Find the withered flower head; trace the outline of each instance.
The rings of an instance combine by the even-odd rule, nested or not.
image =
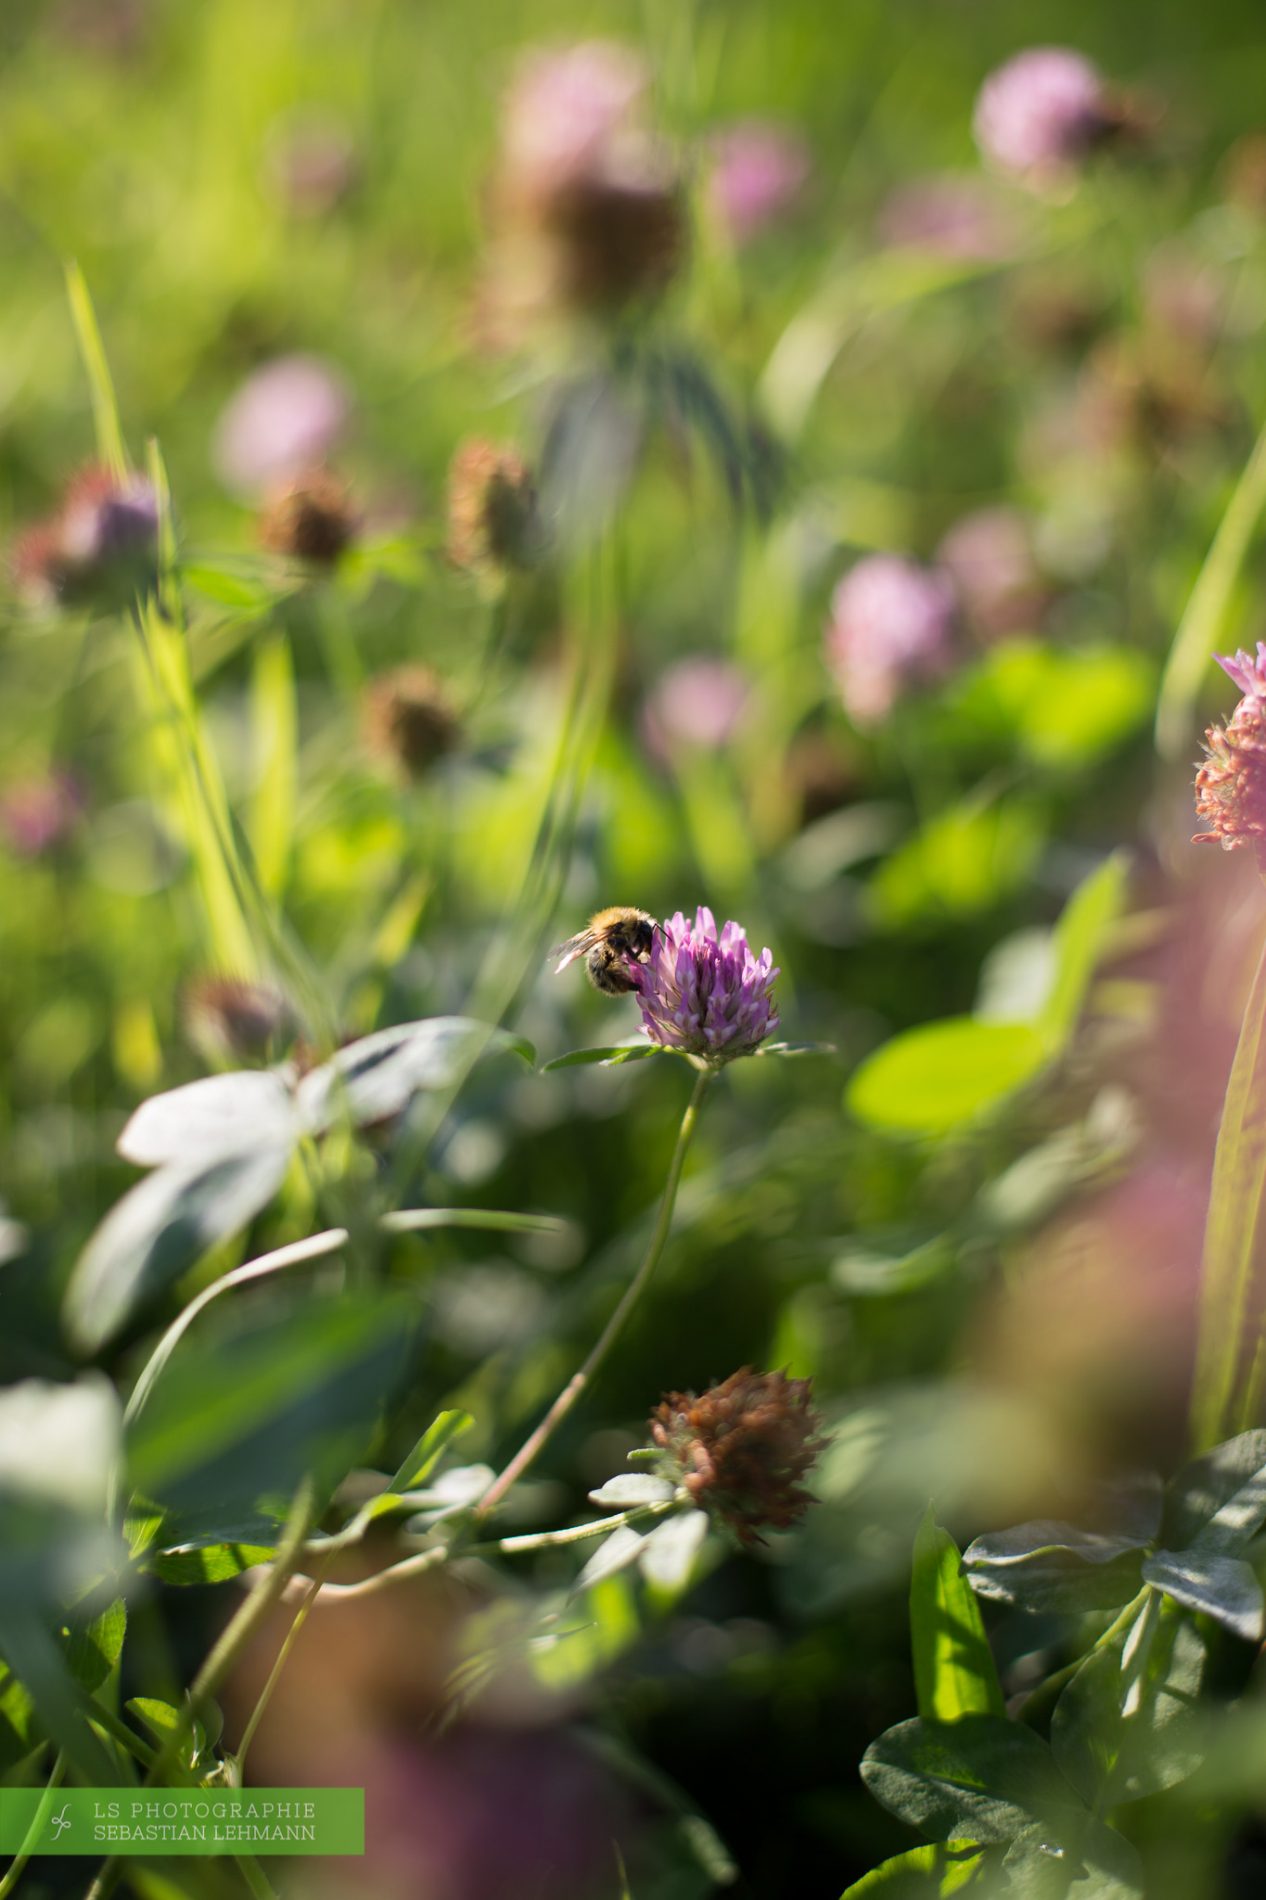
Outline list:
[[[320,566],[332,566],[355,538],[358,522],[347,483],[326,468],[315,468],[289,481],[274,491],[260,520],[260,538],[270,550]]]
[[[72,478],[55,513],[26,532],[16,546],[13,565],[18,591],[35,605],[48,606],[60,601],[94,606],[106,611],[122,608],[156,583],[159,505],[151,483],[137,474],[118,476],[105,468],[91,467]]]
[[[826,1443],[818,1434],[822,1419],[811,1407],[811,1381],[790,1379],[784,1372],[758,1373],[746,1366],[698,1396],[691,1393],[669,1393],[650,1416],[651,1439],[664,1453],[663,1474],[686,1491],[692,1500],[749,1547],[763,1542],[762,1531],[787,1529],[802,1516],[814,1497],[801,1482]]]
[[[262,1061],[293,1034],[296,1026],[292,1008],[281,992],[267,985],[236,978],[207,976],[192,981],[185,992],[183,1013],[186,1029],[192,1041],[213,1060]]]
[[[1242,650],[1232,657],[1216,656],[1219,663],[1243,694],[1228,723],[1211,725],[1206,734],[1206,757],[1199,769],[1195,783],[1197,815],[1212,828],[1196,835],[1195,842],[1217,842],[1227,851],[1254,843],[1261,853],[1266,836],[1266,642],[1258,642],[1256,657]]]
[[[534,480],[527,464],[513,448],[474,438],[457,448],[449,476],[448,554],[455,567],[488,578],[500,578],[512,571],[525,571],[537,564],[543,539]]]
[[[610,316],[633,304],[653,301],[666,289],[683,264],[689,237],[684,193],[674,168],[648,139],[630,136],[608,154],[604,163],[563,183],[542,208],[542,230],[549,244],[548,267],[549,291],[562,305],[591,315]]]
[[[409,782],[418,782],[441,757],[457,748],[462,736],[460,723],[438,674],[423,664],[405,664],[373,680],[366,690],[363,705],[364,734],[369,751],[388,762],[399,776]]]
[[[491,193],[496,242],[494,298],[512,322],[552,311],[605,320],[659,295],[677,272],[686,250],[687,224],[683,178],[671,152],[649,132],[645,117],[646,70],[635,54],[615,44],[591,42],[570,48],[526,55],[512,84],[502,119],[500,158]]]

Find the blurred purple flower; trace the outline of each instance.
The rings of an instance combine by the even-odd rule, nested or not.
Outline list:
[[[737,667],[723,659],[701,655],[687,657],[667,667],[650,690],[643,710],[642,729],[649,750],[660,760],[668,759],[676,746],[715,750],[727,745],[750,700],[750,684]]]
[[[504,161],[522,191],[554,187],[563,179],[588,169],[630,123],[649,81],[646,68],[636,51],[615,41],[592,40],[565,47],[532,49],[522,57],[506,97],[502,128]]]
[[[656,932],[650,959],[644,964],[629,963],[646,1033],[652,1043],[718,1064],[754,1052],[779,1023],[772,995],[773,979],[779,974],[768,948],[756,959],[741,926],[729,920],[719,933],[711,910],[700,905],[692,924],[679,911]]]
[[[713,161],[707,188],[708,203],[713,216],[735,244],[743,244],[756,237],[796,202],[810,174],[811,164],[808,145],[795,131],[772,122],[748,119],[718,132],[712,143]]]
[[[974,133],[982,154],[1003,170],[1040,185],[1069,171],[1118,123],[1103,78],[1091,62],[1075,50],[1058,47],[1036,47],[1024,50],[998,68],[985,80],[977,99],[974,116]]]
[[[319,357],[297,354],[274,359],[249,376],[224,409],[215,431],[214,458],[218,472],[229,487],[252,495],[324,462],[347,426],[351,403],[348,388],[337,372]]]
[[[284,208],[296,216],[318,217],[336,208],[357,182],[359,168],[357,148],[349,128],[338,118],[326,113],[306,112],[281,116],[270,128],[265,156],[265,183]]]
[[[106,469],[91,466],[69,482],[56,512],[23,534],[15,550],[14,567],[17,590],[34,605],[47,606],[57,602],[86,603],[101,609],[123,606],[155,582],[159,515],[157,496],[150,482],[136,473],[118,476]]]
[[[912,179],[894,189],[879,214],[879,235],[886,245],[916,250],[951,261],[976,262],[1002,261],[1015,251],[1019,235],[1014,216],[975,175],[946,173]]]
[[[907,685],[934,679],[947,671],[952,661],[956,618],[955,588],[948,574],[895,555],[882,554],[863,557],[836,586],[826,635],[827,661],[835,674],[848,715],[860,726],[883,720]]]
[[[998,636],[1031,627],[1044,608],[1047,592],[1037,568],[1029,526],[1020,512],[1004,505],[977,510],[960,519],[945,536],[936,553],[937,564],[951,576],[960,602],[971,620],[984,635]]]
[[[0,797],[0,829],[14,855],[30,859],[38,858],[65,841],[85,808],[83,790],[70,773],[59,771],[12,785]]]

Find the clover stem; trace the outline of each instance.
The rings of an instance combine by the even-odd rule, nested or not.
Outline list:
[[[701,1069],[682,1119],[650,1240],[636,1273],[580,1368],[558,1394],[546,1414],[480,1500],[476,1515],[481,1518],[493,1511],[533,1462],[591,1384],[647,1286],[663,1252],[669,1234],[684,1162],[695,1132],[701,1105],[715,1074],[715,1068]]]

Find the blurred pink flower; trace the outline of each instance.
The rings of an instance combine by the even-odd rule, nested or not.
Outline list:
[[[974,116],[974,135],[983,154],[1002,170],[1039,185],[1069,171],[1114,127],[1115,117],[1103,77],[1089,60],[1072,49],[1048,46],[1026,49],[998,68],[985,80],[977,99]]]
[[[811,172],[810,148],[798,133],[776,123],[752,119],[739,122],[719,132],[712,141],[713,161],[707,184],[708,203],[714,218],[736,245],[748,242],[772,224],[798,199]]]
[[[72,775],[62,770],[11,785],[0,797],[0,830],[14,855],[30,859],[38,858],[64,841],[80,818],[84,807],[84,792]]]
[[[522,56],[507,93],[502,124],[502,146],[505,165],[523,191],[553,187],[567,177],[582,172],[599,159],[619,133],[629,128],[648,83],[647,69],[637,53],[616,41],[592,40],[565,47],[532,49]]]
[[[966,614],[983,635],[996,636],[1031,628],[1042,613],[1048,595],[1037,567],[1029,525],[1021,513],[1004,505],[977,510],[961,518],[947,533],[937,551],[937,563],[950,574]]]
[[[1014,215],[977,176],[966,174],[943,173],[912,179],[895,188],[880,211],[878,225],[879,237],[889,246],[912,249],[949,260],[968,262],[1001,261],[1014,253],[1020,236]]]
[[[1154,248],[1143,267],[1143,306],[1148,323],[1164,335],[1200,347],[1210,347],[1218,338],[1230,300],[1230,286],[1223,271],[1213,262],[1196,254],[1179,240],[1169,240]]]
[[[217,424],[214,443],[214,464],[225,483],[234,490],[253,495],[323,462],[344,432],[350,414],[351,398],[344,380],[333,367],[316,356],[297,354],[274,359],[248,377],[228,403]]]
[[[847,713],[859,725],[871,725],[885,718],[908,685],[926,682],[945,674],[952,662],[956,619],[955,591],[949,575],[900,556],[881,554],[863,557],[835,587],[826,637],[826,658],[838,682]]]
[[[648,694],[643,711],[642,730],[649,749],[661,761],[669,757],[676,746],[715,750],[727,745],[750,700],[750,684],[733,662],[700,654],[677,661],[664,670]]]
[[[272,194],[292,215],[317,217],[335,208],[357,182],[359,167],[356,145],[349,129],[339,118],[327,113],[307,112],[280,117],[269,130],[263,175]]]

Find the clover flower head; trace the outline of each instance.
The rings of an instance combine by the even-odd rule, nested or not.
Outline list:
[[[684,184],[674,153],[650,131],[645,108],[648,72],[637,54],[611,41],[589,41],[567,48],[529,53],[520,64],[504,105],[498,165],[490,198],[494,224],[490,312],[511,334],[526,321],[549,316],[605,321],[635,304],[650,302],[666,289],[683,262],[688,240]]]
[[[215,436],[214,456],[218,473],[231,490],[255,495],[323,463],[347,428],[352,400],[342,376],[321,358],[300,353],[274,358],[256,369],[237,390],[220,417]]]
[[[103,467],[88,467],[70,481],[54,514],[26,531],[15,549],[14,570],[18,591],[33,605],[48,607],[58,602],[85,604],[105,610],[122,607],[157,581],[159,502],[150,481],[134,473],[119,475]]]
[[[647,1037],[658,1045],[716,1065],[754,1052],[779,1023],[771,988],[778,973],[768,948],[755,958],[741,925],[729,920],[719,932],[711,910],[701,905],[691,923],[679,911],[657,931],[648,962],[629,964]]]
[[[502,134],[504,158],[517,175],[521,186],[546,187],[585,168],[633,118],[650,81],[647,69],[636,51],[620,43],[596,39],[560,47],[529,49],[519,62],[505,101]]]
[[[1232,656],[1215,655],[1217,662],[1243,695],[1251,697],[1259,701],[1266,701],[1266,641],[1258,641],[1255,656],[1241,648]]]
[[[718,750],[729,744],[751,700],[751,684],[742,672],[727,659],[705,654],[686,656],[667,667],[653,685],[643,709],[642,732],[654,756],[662,760],[671,757],[675,748]]]
[[[1014,253],[1020,235],[1010,209],[977,174],[942,173],[916,177],[896,187],[880,210],[878,232],[884,244],[954,261],[1001,261]]]
[[[1039,185],[1068,171],[1113,130],[1118,120],[1102,75],[1086,57],[1069,48],[1045,46],[1026,49],[999,67],[985,80],[977,100],[973,124],[979,149],[999,168]]]
[[[1220,843],[1225,851],[1255,844],[1261,857],[1266,850],[1266,642],[1259,642],[1255,656],[1241,649],[1233,656],[1217,656],[1218,662],[1243,694],[1229,721],[1212,725],[1206,733],[1206,756],[1197,773],[1195,785],[1197,815],[1212,828],[1195,836],[1196,843]]]
[[[1029,629],[1040,616],[1046,603],[1046,591],[1037,564],[1030,527],[1023,514],[1004,505],[978,509],[959,519],[942,540],[935,555],[939,566],[951,576],[966,614],[979,632],[988,637]]]
[[[857,724],[870,725],[884,719],[907,686],[932,680],[947,671],[952,661],[957,605],[953,582],[947,573],[892,554],[877,554],[860,559],[834,590],[826,639],[828,662],[836,676],[847,713]]]
[[[11,784],[0,796],[0,833],[13,854],[22,858],[37,859],[56,849],[67,840],[84,811],[85,797],[83,788],[73,775],[62,769]]]
[[[776,123],[752,119],[733,124],[718,134],[713,143],[713,163],[707,186],[708,203],[713,216],[735,244],[748,243],[772,225],[796,203],[810,174],[811,162],[807,145],[795,131]]]
[[[763,1543],[761,1531],[787,1529],[802,1516],[813,1498],[801,1482],[825,1445],[818,1435],[821,1420],[811,1406],[811,1381],[791,1379],[783,1372],[759,1373],[746,1366],[701,1394],[669,1393],[653,1413],[650,1422],[652,1440],[664,1452],[663,1475],[684,1489],[695,1503],[749,1547]]]

